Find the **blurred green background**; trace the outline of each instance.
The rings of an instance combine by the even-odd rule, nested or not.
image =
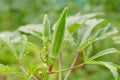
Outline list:
[[[69,7],[68,16],[71,15],[73,15],[79,12],[83,14],[98,12],[103,12],[103,14],[101,17],[101,18],[105,18],[108,22],[111,22],[114,27],[115,27],[120,31],[120,0],[0,0],[0,32],[5,31],[13,31],[17,29],[19,27],[26,24],[37,24],[42,23],[43,18],[44,14],[48,14],[51,24],[52,25],[58,18],[61,12],[66,6]],[[84,68],[75,70],[74,70],[70,76],[69,80],[113,80],[112,74],[104,67],[100,66],[89,65]],[[105,39],[94,44],[94,52],[96,52],[109,47],[114,47],[120,50],[120,45],[114,44],[113,40],[110,38],[106,39]],[[1,49],[0,54],[0,62],[7,64],[8,63],[14,62],[10,56],[11,55],[6,52],[8,51],[2,51]],[[109,61],[111,61],[115,63],[120,64],[120,55],[115,54],[113,55],[105,56],[100,58],[100,60]],[[66,67],[70,65],[75,54],[70,54],[72,55],[65,54],[64,57],[64,66]],[[9,57],[7,59],[12,61],[6,61],[6,54]],[[116,34],[120,37],[120,33]],[[66,57],[68,57],[70,58],[70,60],[67,58],[67,60]],[[4,55],[1,53],[7,53]],[[33,42],[35,41],[33,40],[32,40]],[[102,46],[101,44],[102,42]],[[118,79],[120,80],[120,78]]]

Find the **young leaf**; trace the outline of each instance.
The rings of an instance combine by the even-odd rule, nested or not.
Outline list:
[[[44,17],[43,24],[43,28],[44,26],[43,31],[43,35],[44,41],[46,39],[50,39],[51,32],[50,28],[50,24],[47,16],[46,14]]]
[[[66,16],[68,8],[65,8],[62,13],[60,17],[55,30],[53,36],[52,44],[51,49],[51,57],[55,57],[54,58],[58,57],[61,46],[63,41],[65,30],[66,20]]]
[[[115,64],[111,62],[109,63],[119,69],[120,69],[120,65]]]
[[[108,48],[110,49],[106,49],[101,51],[95,55],[88,59],[90,61],[102,56],[113,53],[120,52],[114,48]]]

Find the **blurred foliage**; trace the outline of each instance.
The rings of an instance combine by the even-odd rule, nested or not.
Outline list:
[[[119,16],[120,10],[120,5],[119,7],[120,1],[118,0],[86,0],[48,0],[50,1],[46,0],[0,0],[0,31],[8,29],[11,30],[13,30],[18,27],[25,24],[34,23],[40,23],[42,21],[43,17],[43,16],[46,12],[49,16],[51,21],[52,20],[53,20],[52,24],[57,18],[57,17],[60,13],[62,9],[66,6],[70,7],[69,14],[75,14],[77,12],[86,12],[84,13],[93,12],[105,12],[104,18],[105,16],[109,21],[113,21],[115,23],[114,19],[115,20],[120,20],[120,14]]]
[[[68,6],[69,8],[69,13],[67,14],[71,15],[75,14],[78,12],[84,13],[103,12],[103,15],[99,16],[104,18],[108,21],[112,23],[113,27],[114,25],[120,32],[120,0],[0,0],[0,32],[4,31],[5,30],[10,30],[12,31],[18,28],[19,26],[29,24],[37,24],[42,23],[43,18],[44,14],[48,14],[50,21],[52,20],[51,24],[52,23],[53,25],[56,21],[59,15],[65,6]],[[113,80],[113,79],[110,72],[104,67],[100,66],[89,65],[79,70],[74,70],[70,76],[69,80],[109,80]],[[94,43],[93,47],[94,49],[93,54],[103,49],[108,48],[111,46],[112,46],[120,50],[120,45],[111,43],[113,42],[113,40],[109,38],[96,42],[98,43]],[[9,64],[14,64],[15,66],[16,61],[14,61],[14,57],[9,54],[11,53],[8,49],[8,48],[3,49],[1,46],[5,47],[2,45],[0,45],[0,63]],[[68,49],[68,52],[71,52],[63,55],[64,60],[63,65],[66,67],[68,67],[72,61],[73,57],[74,59],[75,54],[73,54],[71,50]],[[116,54],[112,55],[110,55],[98,58],[98,60],[111,61],[115,63],[120,64],[120,62],[117,62],[120,60],[120,56],[119,56]],[[42,41],[40,41],[34,37],[29,35],[29,41],[31,41],[40,46]],[[23,63],[25,64],[29,62],[29,59],[33,57],[34,56],[38,57],[37,56],[36,54],[29,54],[31,55],[26,58],[23,58]],[[31,52],[29,53],[33,53],[31,49],[33,48],[28,48]],[[70,45],[67,45],[67,47],[70,47]],[[13,77],[14,80],[17,77]],[[120,36],[118,32],[118,35],[116,36]],[[35,62],[33,61],[33,63],[37,63]],[[70,60],[68,58],[69,56]],[[2,54],[5,53],[7,54]],[[7,61],[6,59],[7,56]],[[38,61],[40,60],[35,60]],[[80,62],[79,60],[78,63]],[[7,80],[9,79],[4,79]],[[102,43],[102,47],[101,45]]]

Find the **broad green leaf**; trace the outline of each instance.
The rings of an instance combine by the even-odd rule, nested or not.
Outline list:
[[[83,14],[77,13],[78,14],[67,17],[66,24],[67,30],[65,34],[65,40],[69,40],[70,44],[72,41],[73,45],[76,45],[74,39],[72,35],[74,32],[78,31],[78,29],[82,29],[81,28],[84,24],[86,20],[90,19],[100,14],[98,13],[97,13]]]
[[[20,35],[19,33],[15,32],[4,32],[0,34],[0,39],[2,44],[3,43],[8,46],[8,47],[13,54],[15,58],[16,57],[17,58],[18,57],[17,53],[18,53],[20,58],[23,54],[24,53],[27,40],[27,37],[24,35]]]
[[[61,46],[64,38],[65,29],[66,23],[66,16],[68,8],[65,8],[62,13],[60,17],[55,30],[53,34],[53,37],[51,49],[51,57],[55,57],[54,58],[58,57]]]
[[[94,36],[96,39],[96,40],[100,40],[112,35],[117,33],[118,31],[116,28],[112,27],[113,26],[109,23],[108,22],[107,26],[99,30]]]
[[[32,35],[39,38],[40,39],[42,39],[42,35],[43,27],[42,26],[44,25],[40,24],[31,24],[23,26],[22,26],[17,30],[23,33]]]
[[[109,54],[120,52],[114,48],[108,48],[110,49],[106,49],[101,51],[90,58],[88,60],[90,61],[102,56]]]
[[[97,19],[99,20],[95,19],[89,19],[91,20],[87,20],[85,23],[85,27],[84,25],[80,30],[79,28],[78,35],[78,42],[79,50],[83,44],[88,41],[90,36],[91,32],[96,26],[104,21],[103,19]]]
[[[77,13],[78,14],[67,17],[66,25],[69,33],[72,33],[76,31],[83,26],[84,22],[86,22],[86,20],[92,19],[94,17],[100,14],[98,13],[82,14],[78,13]]]
[[[67,17],[67,19],[66,23],[67,27],[69,27],[75,23],[80,24],[87,20],[92,18],[100,14],[98,13],[97,13],[83,14],[77,13],[78,14]]]
[[[89,23],[87,24],[91,26],[86,26],[82,27],[78,30],[78,40],[77,38],[78,42],[77,44],[79,45],[79,49],[82,50],[90,44],[94,43],[95,41],[103,39],[117,33],[118,32],[116,28],[112,27],[110,23],[106,24],[108,25],[103,28],[99,30],[94,34],[91,33],[92,30],[97,26],[102,25],[100,24],[104,23],[104,20],[100,19],[101,20],[94,19],[92,20],[91,20],[86,23]],[[96,24],[94,24],[95,21]]]
[[[50,39],[51,34],[50,25],[47,15],[44,16],[43,25],[44,28],[43,29],[43,33],[44,41],[46,39]]]

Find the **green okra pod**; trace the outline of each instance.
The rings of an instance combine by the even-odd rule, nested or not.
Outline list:
[[[66,22],[66,16],[68,8],[66,7],[63,11],[59,19],[54,32],[53,35],[52,43],[51,50],[51,57],[56,58],[58,57],[60,50],[64,37],[65,30]]]
[[[47,15],[44,16],[43,25],[43,40],[47,40],[45,39],[49,40],[51,35],[50,24],[49,20]]]

